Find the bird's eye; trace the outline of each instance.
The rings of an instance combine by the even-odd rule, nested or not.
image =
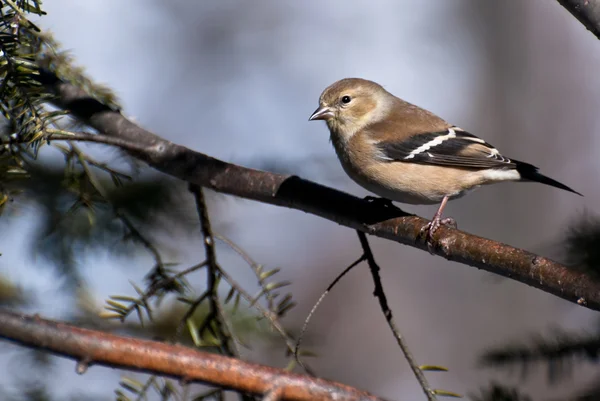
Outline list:
[[[350,103],[351,99],[351,97],[347,95],[341,98],[342,103],[346,104]]]

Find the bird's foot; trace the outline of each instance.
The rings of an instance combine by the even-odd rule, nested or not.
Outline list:
[[[379,205],[383,207],[391,207],[395,208],[391,200],[385,198],[370,196],[365,196],[364,200],[375,205]]]
[[[445,226],[457,229],[457,224],[454,218],[448,217],[442,219],[439,215],[435,215],[431,222],[427,224],[421,228],[419,237],[425,235],[425,239],[428,249],[431,254],[434,254],[435,245],[433,236],[440,226]]]

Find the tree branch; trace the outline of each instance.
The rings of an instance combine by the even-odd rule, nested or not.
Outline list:
[[[593,34],[600,40],[600,0],[558,0],[559,3],[566,9]]]
[[[153,341],[124,337],[78,327],[33,316],[18,314],[0,309],[0,337],[25,346],[43,350],[78,361],[78,371],[83,374],[91,364],[97,364],[110,367],[127,369],[177,378],[186,382],[201,382],[232,390],[260,395],[269,395],[275,392],[278,400],[362,400],[383,401],[383,399],[345,385],[330,381],[291,373],[285,370],[250,363],[219,355],[196,350],[182,346]]]
[[[357,232],[363,251],[363,258],[367,261],[373,280],[375,288],[373,294],[378,300],[380,307],[389,326],[402,352],[418,382],[427,398],[428,401],[438,401],[434,391],[429,384],[427,379],[417,363],[405,340],[401,334],[393,318],[392,311],[389,306],[380,275],[380,268],[375,259],[365,233],[357,230]]]
[[[88,95],[82,89],[60,80],[55,75],[43,70],[39,80],[57,95],[56,104],[108,137],[119,138],[136,145],[133,155],[161,172],[219,192],[274,205],[300,210],[370,234],[428,251],[426,244],[420,238],[420,230],[427,223],[425,219],[406,213],[399,209],[365,201],[345,193],[293,176],[277,174],[243,167],[222,161],[165,140],[133,123],[116,110],[111,109]],[[600,282],[593,280],[587,275],[535,254],[494,241],[475,236],[458,230],[443,227],[438,230],[439,245],[433,252],[447,259],[472,266],[516,280],[575,303],[600,311]]]

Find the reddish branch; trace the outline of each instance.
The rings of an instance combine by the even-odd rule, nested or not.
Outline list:
[[[96,364],[105,366],[139,371],[173,377],[186,382],[201,382],[224,388],[259,395],[276,394],[276,400],[369,400],[376,401],[382,399],[351,387],[331,381],[291,373],[285,370],[245,362],[232,358],[200,351],[182,346],[153,341],[131,338],[85,329],[62,323],[15,313],[0,309],[0,337],[22,345],[44,350],[78,361],[78,372],[84,373],[88,366]]]
[[[597,38],[600,39],[600,0],[558,0],[559,3],[565,8]]]
[[[43,73],[40,78],[45,85],[57,95],[57,104],[108,137],[115,144],[160,171],[188,182],[212,189],[216,191],[266,203],[296,209],[328,219],[342,225],[403,244],[427,250],[427,246],[420,239],[420,229],[428,222],[422,218],[406,213],[399,209],[368,202],[350,195],[295,176],[282,175],[243,167],[222,161],[165,140],[131,122],[117,110],[113,110],[97,101],[75,86],[59,80],[51,73]],[[459,231],[443,227],[438,230],[439,246],[434,253],[447,259],[472,266],[516,280],[562,298],[596,310],[600,310],[600,282],[592,280],[584,273],[574,270],[548,259],[514,247]]]

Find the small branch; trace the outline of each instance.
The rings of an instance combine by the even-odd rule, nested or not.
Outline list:
[[[366,256],[363,254],[361,257],[347,267],[339,274],[335,278],[328,286],[315,303],[311,309],[303,324],[294,349],[294,356],[296,360],[299,364],[302,364],[299,353],[303,337],[306,332],[309,323],[312,317],[324,299],[338,282],[348,273],[355,267],[362,262],[366,260]]]
[[[131,122],[118,112],[99,102],[74,85],[61,81],[49,71],[41,71],[39,78],[58,98],[57,105],[68,110],[76,117],[106,136],[123,139],[138,146],[134,156],[148,163],[157,170],[188,182],[220,192],[266,203],[300,210],[335,222],[353,229],[427,251],[427,245],[420,239],[420,230],[428,221],[397,209],[374,204],[339,191],[293,176],[283,175],[247,168],[222,161],[165,140]],[[443,227],[437,231],[439,246],[434,250],[436,254],[450,260],[465,264],[516,280],[580,305],[600,311],[600,282],[592,279],[586,274],[524,250],[449,228]]]
[[[183,330],[186,325],[187,321],[193,316],[197,308],[206,300],[209,295],[209,291],[205,291],[198,297],[196,299],[189,307],[184,315],[181,319],[175,331],[175,340],[181,336]],[[198,331],[201,333],[201,330]]]
[[[279,334],[285,342],[288,350],[290,353],[294,353],[295,348],[293,336],[289,335],[277,317],[274,313],[257,302],[252,306],[256,309],[268,320],[271,325]],[[254,297],[251,295],[224,270],[221,270],[221,275],[240,295],[244,299],[250,304],[254,301]],[[315,376],[313,370],[305,363],[301,361],[298,361],[299,365],[311,376]]]
[[[95,134],[84,132],[76,132],[48,129],[48,134],[43,137],[49,142],[52,141],[66,141],[89,142],[103,144],[118,147],[122,149],[133,153],[138,152],[145,152],[148,148],[131,142],[125,139],[106,136],[101,134]]]
[[[380,268],[376,262],[365,234],[361,231],[357,231],[358,236],[367,262],[372,276],[375,287],[373,294],[378,300],[382,311],[391,330],[395,338],[409,365],[426,396],[428,401],[436,401],[437,399],[433,390],[429,384],[423,372],[419,367],[406,342],[400,332],[393,319],[392,312],[388,304],[387,298],[384,291],[380,275]]]
[[[53,129],[46,129],[44,134],[41,138],[49,143],[52,141],[64,141],[87,142],[109,145],[110,146],[114,146],[134,154],[138,152],[145,153],[147,150],[147,146],[143,146],[129,141],[125,139],[121,138],[112,137],[100,134],[94,134],[86,132],[76,132]],[[16,138],[10,137],[4,140],[0,139],[0,145],[23,144],[30,142],[27,138]]]
[[[206,319],[208,327],[213,319],[216,325],[216,336],[222,353],[226,355],[239,357],[239,350],[233,335],[233,331],[229,325],[219,298],[218,287],[220,268],[217,262],[214,239],[210,222],[203,190],[200,186],[190,184],[189,189],[194,196],[201,227],[207,263],[207,289],[209,304],[209,315]],[[230,344],[237,349],[235,351],[231,349]]]
[[[164,264],[159,251],[155,245],[142,234],[122,211],[115,207],[112,207],[116,216],[127,228],[132,236],[143,245],[154,258],[157,268],[164,270]],[[96,175],[88,165],[89,162],[83,152],[74,144],[70,144],[72,150],[78,158],[81,165],[89,181],[107,203],[110,204],[110,198],[107,192]],[[101,137],[101,135],[92,135],[95,137]]]
[[[244,260],[249,266],[258,279],[260,285],[261,278],[260,275],[259,264],[254,261],[247,252],[246,252],[239,246],[230,239],[220,234],[215,233],[214,236],[217,239],[223,242],[228,246]],[[264,294],[267,301],[267,306],[268,310],[274,313],[274,301],[275,299],[271,291],[265,291]]]
[[[189,382],[197,382],[214,385],[226,389],[258,395],[268,394],[275,386],[283,388],[278,400],[326,400],[347,401],[362,400],[383,401],[382,399],[351,387],[331,381],[290,373],[284,370],[241,361],[230,357],[204,352],[178,345],[173,345],[161,342],[124,337],[98,331],[80,328],[72,325],[43,319],[37,316],[22,315],[0,309],[0,337],[13,342],[36,349],[40,349],[78,361],[86,361],[87,365],[98,365],[131,370],[171,377]]]
[[[600,0],[558,0],[559,3],[566,9],[598,39],[600,39]]]
[[[115,208],[115,214],[127,228],[132,236],[142,244],[148,251],[153,257],[157,268],[164,270],[164,264],[161,256],[159,251],[155,245],[149,240],[140,232],[126,215],[119,210]]]
[[[250,267],[256,276],[263,291],[268,306],[264,307],[252,296],[223,269],[220,270],[222,276],[235,291],[259,312],[266,318],[273,329],[277,331],[286,344],[288,351],[294,355],[297,362],[304,370],[307,374],[314,375],[314,373],[310,366],[298,358],[298,343],[295,345],[295,339],[285,329],[281,323],[279,313],[275,304],[275,297],[272,292],[265,287],[261,282],[261,274],[260,265],[244,250],[230,239],[221,234],[213,233],[214,237],[227,245],[243,259]]]
[[[149,309],[149,300],[155,295],[162,290],[167,288],[176,281],[189,274],[206,266],[207,261],[197,264],[179,272],[171,276],[154,283],[147,288],[144,293],[140,295],[139,301]],[[137,303],[132,303],[124,312],[122,315],[121,319],[123,322],[131,312],[136,309]]]

